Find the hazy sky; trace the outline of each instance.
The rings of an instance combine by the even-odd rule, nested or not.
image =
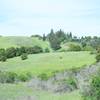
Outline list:
[[[0,34],[3,35],[25,35],[38,34],[49,33],[49,32],[52,27],[55,31],[60,28],[67,32],[71,31],[72,32],[77,35],[100,35],[100,0],[0,0]]]

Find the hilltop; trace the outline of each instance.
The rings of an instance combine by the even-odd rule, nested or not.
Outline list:
[[[28,46],[32,47],[33,46],[38,45],[36,46],[41,46],[43,48],[48,48],[46,47],[50,48],[49,42],[48,41],[44,41],[40,39],[37,37],[33,37],[19,36],[5,36],[7,37],[1,36],[0,39],[0,48],[4,48],[15,47]]]

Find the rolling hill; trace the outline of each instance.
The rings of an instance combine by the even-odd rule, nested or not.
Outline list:
[[[36,45],[40,46],[44,49],[48,47],[49,49],[50,47],[49,42],[45,41],[43,41],[39,39],[36,37],[32,37],[18,36],[9,36],[5,37],[0,37],[0,48],[5,48],[14,47],[27,46],[32,46]]]

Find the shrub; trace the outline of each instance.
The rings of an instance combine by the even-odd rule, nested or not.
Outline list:
[[[47,74],[43,73],[39,75],[38,78],[40,78],[42,80],[48,80],[49,76],[48,78]]]
[[[0,61],[1,61],[5,62],[7,59],[5,52],[5,49],[0,49]]]
[[[42,53],[43,51],[43,49],[42,48],[38,46],[34,46],[33,49],[33,53]]]
[[[7,78],[6,83],[14,83],[15,82],[17,78],[17,74],[13,72],[6,72],[6,74]]]
[[[69,77],[71,78],[66,79],[66,82],[69,86],[70,84],[73,88],[77,88],[77,80],[73,77]]]
[[[45,53],[47,53],[51,51],[47,48],[45,48]]]
[[[17,75],[17,74],[13,72],[9,72],[3,71],[5,72],[0,71],[0,83],[13,83],[19,81],[24,82],[29,80],[29,78],[30,80],[32,76],[31,73],[28,72],[23,74]]]
[[[81,47],[79,45],[71,44],[70,43],[69,50],[70,51],[81,51]]]
[[[38,46],[33,46],[35,47],[27,47],[26,50],[27,54],[31,54],[42,53],[43,51],[43,49],[42,48]]]
[[[43,49],[42,48],[38,46],[33,46],[35,47],[23,47],[17,48],[19,47],[16,48],[12,47],[5,49],[0,49],[0,61],[6,61],[6,59],[15,57],[20,56],[21,56],[22,60],[28,59],[27,58],[27,54],[31,54],[42,53],[43,51]]]
[[[0,70],[0,83],[14,83],[15,82],[17,78],[17,74],[13,72],[1,72]]]
[[[13,47],[9,48],[7,48],[5,52],[6,54],[7,59],[8,58],[12,58],[16,56],[16,49]]]
[[[5,55],[1,55],[3,56],[0,56],[0,61],[4,62],[8,59],[7,58]]]
[[[31,73],[23,73],[25,74],[21,74],[18,76],[18,80],[24,82],[29,80],[29,78],[30,80],[32,76]]]
[[[82,94],[83,96],[83,100],[100,100],[100,77],[98,76],[96,76],[92,78],[92,81],[90,81],[90,85],[89,89],[84,90]]]
[[[93,47],[91,46],[86,46],[82,48],[84,49],[82,50],[87,51],[93,51]]]
[[[100,60],[100,53],[96,55],[96,61],[99,62]]]
[[[26,53],[24,53],[21,55],[21,59],[24,60],[28,59],[28,57]]]

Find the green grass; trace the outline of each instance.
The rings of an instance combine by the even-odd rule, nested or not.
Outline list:
[[[84,65],[89,65],[95,62],[95,55],[90,55],[90,52],[61,52],[59,53],[51,53],[37,54],[29,55],[29,58],[27,60],[23,61],[22,61],[20,57],[12,58],[13,59],[8,59],[7,62],[0,62],[0,70],[5,71],[10,71],[18,73],[16,74],[21,74],[27,72],[29,72],[33,74],[34,75],[38,75],[42,73],[50,74],[51,72],[56,71],[61,71],[66,69],[67,70],[73,68],[79,68],[83,66]],[[37,100],[82,100],[81,95],[80,96],[79,91],[75,91],[70,93],[58,94],[53,93],[41,90],[35,90],[32,88],[27,87],[27,83],[18,83],[16,84],[0,84],[0,100],[18,100],[19,97],[35,96],[39,99]]]
[[[44,49],[48,47],[49,48],[50,48],[49,43],[46,41],[39,40],[39,39],[35,37],[31,37],[19,36],[9,36],[5,37],[0,37],[0,48],[5,48],[14,47],[27,46],[32,46],[36,45],[40,46]]]
[[[29,55],[27,60],[23,61],[22,61],[20,57],[16,57],[11,59],[8,59],[7,62],[0,62],[0,70],[5,71],[10,71],[15,72],[18,74],[24,74],[25,72],[29,72],[33,74],[34,75],[38,75],[44,73],[51,75],[51,73],[55,71],[59,71],[68,70],[74,68],[79,68],[85,65],[89,65],[95,62],[95,55],[90,55],[90,52],[62,52],[58,53],[53,53],[37,54]],[[56,94],[44,91],[35,90],[32,88],[27,87],[26,83],[19,83],[17,84],[0,84],[0,100],[18,100],[18,97],[31,96],[37,96],[38,100],[82,100],[81,95],[80,97],[79,91],[75,91],[71,93],[60,94]],[[50,49],[51,49],[49,43],[46,41],[39,40],[38,38],[30,37],[13,37],[9,36],[11,37],[0,37],[0,48],[16,47],[25,46],[32,46],[36,45],[40,46],[44,49],[48,47]],[[67,50],[68,48],[68,44],[63,44],[62,47],[63,49]]]
[[[82,100],[81,95],[80,97],[79,91],[75,91],[70,93],[60,94],[56,94],[49,92],[37,90],[35,90],[32,88],[26,87],[28,86],[24,83],[25,84],[21,83],[19,84],[0,84],[0,100],[18,100],[19,96],[20,97],[35,96],[38,100]]]
[[[7,62],[0,62],[0,70],[5,71],[10,71],[15,72],[19,74],[21,73],[28,72],[32,73],[34,75],[38,75],[42,73],[46,73],[49,74],[54,71],[60,71],[68,69],[77,68],[79,68],[85,65],[89,65],[95,62],[95,55],[90,55],[90,53],[88,52],[63,52],[59,53],[51,53],[37,54],[29,55],[28,59],[23,61],[22,61],[20,57],[12,58],[13,59],[8,59]]]

